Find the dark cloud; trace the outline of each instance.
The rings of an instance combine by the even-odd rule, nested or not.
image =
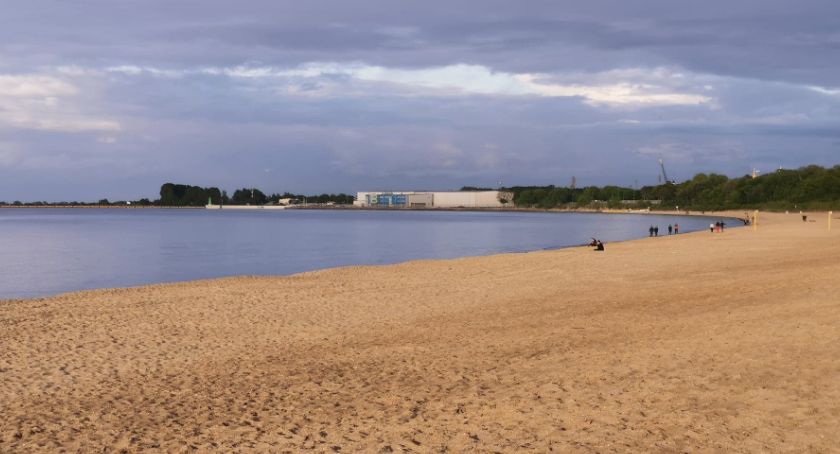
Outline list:
[[[833,164],[839,159],[836,126],[840,120],[840,5],[832,1],[801,2],[754,0],[737,2],[611,1],[573,2],[454,1],[439,3],[378,0],[313,2],[193,0],[184,1],[34,0],[8,2],[0,20],[0,200],[29,196],[47,199],[151,196],[164,180],[229,187],[260,184],[268,190],[345,191],[391,187],[454,188],[463,184],[564,183],[573,175],[585,183],[654,183],[657,157],[665,157],[674,176],[688,177],[698,170],[745,174],[754,167],[795,166],[808,163]]]
[[[835,57],[840,43],[840,7],[832,1],[796,3],[759,0],[736,2],[600,1],[592,2],[530,2],[526,3],[458,1],[443,4],[382,1],[278,2],[269,0],[234,4],[226,1],[86,1],[72,2],[35,0],[5,8],[0,23],[0,41],[4,42],[4,53],[23,60],[45,64],[91,62],[146,64],[177,66],[185,64],[225,64],[258,61],[275,64],[295,64],[314,60],[327,61],[362,60],[374,64],[409,66],[442,65],[467,62],[516,71],[549,71],[565,69],[602,69],[611,65],[675,63],[697,71],[828,85],[839,78],[840,60]]]

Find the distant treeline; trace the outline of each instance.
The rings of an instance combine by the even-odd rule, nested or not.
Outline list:
[[[276,193],[268,195],[256,188],[244,188],[235,190],[231,196],[225,191],[215,187],[203,188],[198,186],[194,186],[166,183],[160,188],[160,199],[154,203],[163,206],[203,206],[210,201],[215,204],[234,205],[262,205],[270,203],[276,203],[282,199],[288,199],[291,204],[304,203],[321,203],[352,204],[354,197],[346,194],[331,194],[309,195],[286,193],[280,194]]]
[[[561,207],[573,208],[578,207],[585,207],[603,202],[611,206],[617,207],[621,205],[623,200],[643,200],[643,192],[629,188],[614,186],[597,187],[593,186],[581,188],[556,187],[552,186],[517,186],[504,189],[514,193],[514,204],[519,207],[543,208],[547,209]]]
[[[107,199],[101,199],[96,202],[63,201],[59,202],[36,201],[30,202],[13,201],[13,202],[0,201],[0,206],[11,206],[34,207],[44,206],[59,207],[92,206],[90,207],[101,206],[131,205],[142,206],[155,206],[156,202],[145,198],[137,200],[133,201],[117,200],[119,201],[110,201]]]
[[[813,165],[793,170],[783,169],[754,178],[749,175],[731,179],[723,175],[701,173],[682,183],[647,186],[638,189],[616,186],[574,188],[550,186],[515,186],[502,189],[513,193],[516,207],[551,208],[601,207],[620,208],[639,208],[654,207],[698,210],[753,209],[790,210],[794,209],[809,210],[840,209],[840,165],[828,169]],[[110,201],[104,198],[96,203],[74,202],[49,203],[45,202],[0,202],[0,205],[25,206],[70,206],[121,205],[156,206],[203,206],[208,202],[236,205],[276,203],[281,199],[289,199],[289,203],[352,204],[354,197],[346,194],[305,195],[288,193],[267,195],[255,187],[238,189],[231,196],[217,187],[204,187],[167,183],[160,188],[160,200],[141,199],[134,201]],[[490,190],[491,188],[464,186],[462,190]]]
[[[0,206],[106,206],[153,206],[176,207],[202,207],[210,201],[215,204],[238,205],[263,205],[269,203],[276,203],[281,199],[288,199],[291,204],[305,203],[310,204],[352,204],[354,200],[353,196],[345,194],[331,194],[309,195],[287,193],[267,195],[258,189],[254,188],[244,188],[235,190],[232,196],[228,196],[227,192],[215,187],[205,187],[168,183],[164,183],[160,189],[160,198],[156,200],[144,199],[131,201],[102,199],[97,202],[48,202],[44,201],[24,202],[16,201],[9,203],[0,200]]]
[[[540,187],[532,186],[511,187],[505,189],[514,192],[514,204],[519,207],[535,207],[539,208],[608,206],[612,208],[627,207],[661,207],[700,210],[718,210],[755,208],[779,210],[802,209],[840,209],[840,165],[828,169],[814,165],[792,170],[783,169],[754,178],[749,175],[731,179],[723,175],[701,173],[682,183],[647,186],[637,189],[616,186],[572,188],[549,186]]]

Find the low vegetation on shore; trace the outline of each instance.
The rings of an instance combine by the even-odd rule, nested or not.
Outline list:
[[[95,202],[83,202],[73,201],[51,202],[43,201],[25,202],[15,201],[10,203],[0,200],[0,206],[18,206],[37,207],[41,206],[60,207],[106,206],[169,207],[203,207],[210,201],[216,204],[221,203],[227,205],[263,205],[269,203],[276,203],[284,198],[292,203],[300,203],[305,202],[319,204],[333,203],[338,204],[352,204],[354,196],[346,194],[325,194],[309,195],[286,193],[267,194],[256,188],[247,188],[237,189],[230,197],[227,192],[216,187],[204,187],[180,184],[166,183],[161,186],[159,199],[151,200],[147,198],[131,201],[102,199]]]
[[[670,182],[658,185],[633,188],[610,185],[575,188],[554,186],[514,186],[501,189],[514,192],[514,204],[516,208],[564,209],[587,208],[645,208],[678,209],[709,211],[751,209],[778,210],[819,210],[840,209],[840,165],[829,168],[813,165],[795,169],[783,169],[756,177],[749,175],[732,179],[724,175],[700,173],[689,180],[679,183]],[[283,201],[293,204],[299,203],[351,205],[355,197],[345,193],[312,195],[285,193],[267,194],[256,188],[236,189],[230,197],[227,192],[216,187],[204,187],[170,183],[164,183],[160,189],[160,198],[155,200],[145,198],[133,201],[111,201],[104,199],[94,202],[0,202],[0,206],[125,206],[202,207],[209,201],[230,205],[261,205]],[[461,191],[488,190],[492,188],[465,186]]]
[[[244,188],[235,190],[232,196],[228,196],[228,192],[215,187],[205,188],[195,186],[167,183],[161,186],[160,194],[161,198],[154,203],[164,206],[202,206],[210,201],[227,205],[264,205],[270,203],[277,203],[282,200],[292,203],[300,203],[306,201],[313,203],[326,203],[331,202],[339,204],[352,204],[353,196],[345,194],[331,194],[309,195],[286,193],[267,194],[256,188]]]
[[[789,210],[819,210],[840,208],[840,165],[828,168],[813,165],[793,170],[783,169],[756,177],[748,175],[738,178],[729,178],[723,175],[701,173],[682,183],[670,183],[653,186],[646,186],[639,189],[615,186],[573,188],[549,186],[541,187],[512,187],[507,189],[514,192],[514,200],[517,207],[556,208],[600,207],[619,208],[680,208],[705,211],[750,209]]]

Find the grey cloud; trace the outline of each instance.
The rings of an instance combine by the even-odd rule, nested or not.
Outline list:
[[[656,159],[663,155],[675,177],[686,178],[701,170],[743,175],[754,167],[835,164],[840,156],[836,124],[840,124],[840,97],[807,86],[839,87],[840,6],[835,2],[744,1],[740,2],[607,1],[579,2],[456,1],[439,3],[380,0],[314,2],[144,1],[79,0],[74,2],[33,0],[9,2],[0,15],[0,75],[48,77],[73,86],[76,92],[58,91],[51,101],[35,92],[8,102],[9,92],[0,94],[0,199],[123,198],[154,197],[157,187],[166,180],[226,187],[257,185],[269,191],[349,191],[373,188],[456,188],[465,184],[565,184],[574,174],[581,184],[650,184],[656,182]],[[632,87],[708,96],[713,102],[696,105],[650,105],[639,108],[591,104],[582,96],[480,94],[353,78],[347,74],[241,78],[201,71],[208,68],[259,67],[293,69],[311,62],[357,63],[392,68],[435,68],[467,63],[510,75],[539,74],[541,83]],[[8,120],[21,112],[40,118],[77,121],[40,129]],[[109,72],[107,68],[123,65],[161,71]]]
[[[503,70],[547,72],[572,69],[603,69],[611,66],[676,64],[703,72],[830,85],[840,76],[840,61],[836,57],[840,10],[835,2],[801,2],[795,6],[779,1],[711,2],[575,2],[531,2],[527,3],[454,1],[446,4],[389,2],[368,0],[359,2],[249,2],[245,5],[219,1],[154,2],[114,2],[100,1],[71,2],[22,1],[3,17],[0,32],[5,51],[24,61],[52,63],[58,60],[179,66],[185,64],[230,64],[251,61],[290,65],[311,61],[337,61],[358,60],[392,66],[431,66],[458,63],[482,64]],[[395,28],[409,31],[401,34],[392,33]]]

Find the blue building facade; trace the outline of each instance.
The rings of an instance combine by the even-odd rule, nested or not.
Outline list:
[[[383,194],[378,194],[376,197],[376,205],[384,207],[390,207],[407,206],[408,198],[406,194],[400,194],[387,193]]]

